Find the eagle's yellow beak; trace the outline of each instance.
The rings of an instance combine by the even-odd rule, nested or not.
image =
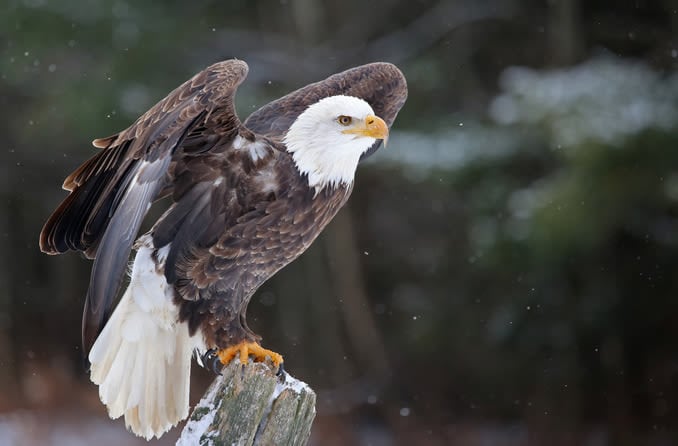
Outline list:
[[[389,134],[389,130],[387,125],[384,120],[377,116],[372,115],[368,115],[362,122],[350,128],[342,131],[344,133],[370,137],[377,139],[382,139],[384,143],[384,146],[386,146]]]

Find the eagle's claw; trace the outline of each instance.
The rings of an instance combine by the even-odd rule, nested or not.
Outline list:
[[[278,367],[278,369],[276,373],[276,376],[280,377],[284,377],[285,373],[284,367],[284,363],[282,362],[281,362]]]
[[[203,367],[211,370],[217,375],[221,375],[221,370],[223,366],[219,357],[217,353],[217,349],[209,349],[203,354],[201,358]]]

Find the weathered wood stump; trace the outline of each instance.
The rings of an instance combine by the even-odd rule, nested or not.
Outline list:
[[[222,370],[222,375],[217,377],[193,411],[177,442],[179,446],[210,445],[266,446],[271,445],[305,445],[308,441],[315,412],[316,395],[309,386],[286,373],[276,377],[273,366],[263,363],[253,363],[243,366],[236,360]]]

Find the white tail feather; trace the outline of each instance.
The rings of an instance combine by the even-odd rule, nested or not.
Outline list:
[[[130,284],[88,355],[91,366],[91,380],[98,385],[100,398],[107,407],[109,416],[114,419],[124,415],[126,426],[134,433],[147,439],[160,436],[188,415],[191,358],[194,350],[200,346],[199,336],[193,337],[189,335],[187,323],[178,323],[178,307],[172,303],[172,292],[155,260],[151,257],[150,238],[142,236],[142,244],[135,258]],[[158,252],[158,260],[163,263],[169,246]]]

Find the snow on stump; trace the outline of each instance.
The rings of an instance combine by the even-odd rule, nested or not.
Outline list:
[[[215,379],[193,411],[177,442],[178,446],[213,445],[263,446],[268,445],[305,445],[308,441],[315,412],[316,395],[308,385],[285,373],[281,376],[276,376],[273,366],[267,363],[251,363],[244,366],[236,359],[222,370],[222,375]]]

